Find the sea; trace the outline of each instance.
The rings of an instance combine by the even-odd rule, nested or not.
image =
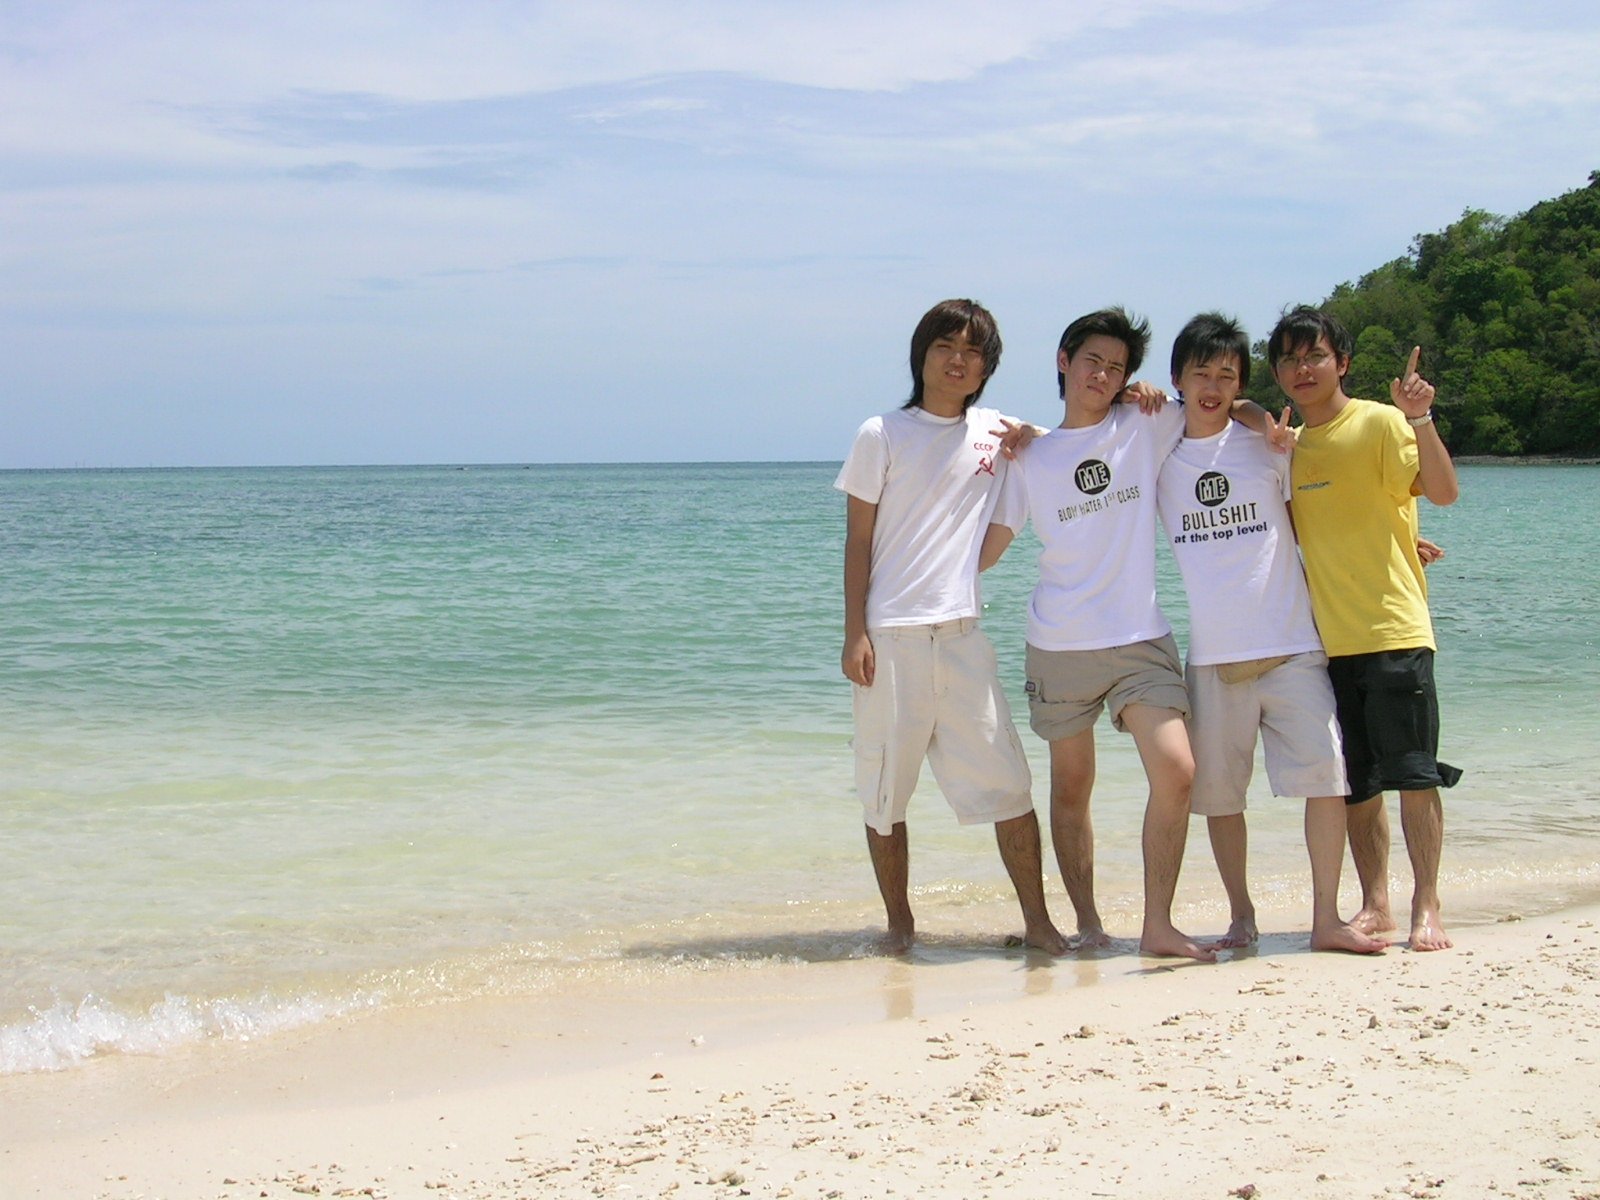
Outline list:
[[[849,686],[840,673],[843,499],[831,486],[837,463],[0,471],[0,1074],[68,1069],[110,1054],[160,1054],[211,1040],[251,1039],[349,1014],[487,996],[536,996],[599,978],[619,986],[675,973],[831,961],[876,954],[882,919],[852,788]],[[1424,532],[1447,550],[1429,574],[1438,637],[1444,756],[1467,772],[1447,798],[1443,893],[1453,930],[1600,900],[1600,664],[1593,599],[1600,588],[1600,471],[1586,466],[1462,466],[1460,502],[1422,515]],[[912,880],[924,958],[1001,946],[1021,924],[988,830],[958,826],[927,778],[911,806]],[[1096,808],[1100,900],[1113,933],[1137,935],[1142,778],[1131,742],[1101,723]],[[1301,804],[1272,798],[1259,778],[1251,790],[1251,882],[1264,913],[1292,932],[1310,920]],[[1021,690],[1024,614],[1038,544],[1026,533],[985,581],[986,620],[1047,807],[1044,745],[1026,731]],[[1178,890],[1178,922],[1200,936],[1227,928],[1227,907],[1197,820]],[[1176,570],[1162,549],[1161,598],[1182,642],[1186,621]],[[1410,880],[1397,818],[1393,867],[1401,918]],[[1071,915],[1046,849],[1049,899],[1064,930]]]

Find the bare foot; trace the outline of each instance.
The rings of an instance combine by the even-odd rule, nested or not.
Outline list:
[[[1111,948],[1112,940],[1103,927],[1096,925],[1087,927],[1081,927],[1076,937],[1069,940],[1069,949],[1079,951]]]
[[[891,925],[884,937],[882,943],[883,952],[888,955],[897,956],[909,953],[915,941],[914,921],[901,926]]]
[[[1217,949],[1243,948],[1257,943],[1259,939],[1259,932],[1253,915],[1233,920],[1226,934],[1214,944]]]
[[[1426,909],[1419,909],[1414,912],[1410,940],[1410,949],[1417,951],[1432,951],[1452,948],[1453,943],[1446,933],[1439,914],[1436,910]]]
[[[1339,951],[1358,954],[1378,954],[1387,949],[1388,942],[1371,937],[1348,924],[1342,922],[1324,930],[1313,929],[1310,944],[1312,951]]]
[[[1024,944],[1054,956],[1065,954],[1068,950],[1068,941],[1048,919],[1038,923],[1031,923],[1026,926],[1023,937]]]
[[[1368,904],[1355,914],[1348,923],[1350,927],[1362,933],[1370,935],[1396,930],[1396,925],[1387,908]]]
[[[1161,957],[1182,957],[1207,962],[1215,962],[1217,951],[1215,947],[1202,945],[1170,925],[1160,929],[1147,925],[1140,941],[1140,950],[1142,954]]]

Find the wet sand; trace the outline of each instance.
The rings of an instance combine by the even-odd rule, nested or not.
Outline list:
[[[1142,960],[1123,942],[1113,954],[1054,962],[1020,950],[942,947],[920,958],[691,969],[621,989],[593,987],[552,1000],[483,1000],[349,1019],[253,1045],[202,1045],[166,1058],[113,1057],[62,1073],[0,1078],[0,1198],[165,1198],[686,1196],[855,1197],[909,1196],[1334,1197],[1600,1197],[1600,908],[1453,928],[1455,950],[1424,955],[1396,947],[1375,959],[1309,954],[1302,934],[1269,935],[1258,949],[1210,966]]]

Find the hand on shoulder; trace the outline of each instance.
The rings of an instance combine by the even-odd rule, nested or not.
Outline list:
[[[1168,395],[1164,390],[1146,381],[1140,380],[1128,385],[1118,393],[1117,400],[1122,403],[1137,404],[1142,412],[1148,415],[1160,411],[1168,401]]]
[[[999,418],[1002,428],[989,430],[991,434],[999,438],[1000,451],[1005,458],[1013,460],[1037,438],[1045,435],[1048,431],[1032,424],[1015,422],[1003,416]]]

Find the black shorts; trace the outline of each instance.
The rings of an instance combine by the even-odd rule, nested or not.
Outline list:
[[[1433,669],[1434,652],[1426,647],[1328,658],[1328,673],[1333,686],[1351,792],[1347,803],[1361,803],[1385,791],[1415,791],[1454,786],[1463,772],[1437,759],[1439,716]]]

